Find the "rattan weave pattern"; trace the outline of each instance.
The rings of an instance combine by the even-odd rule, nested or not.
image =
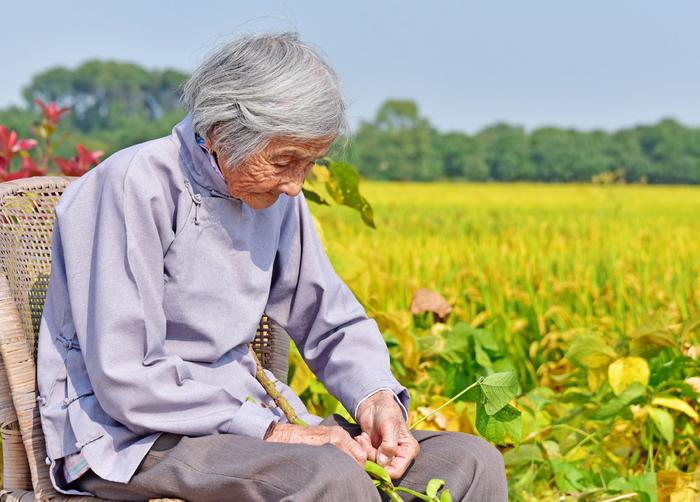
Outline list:
[[[49,480],[44,441],[36,400],[35,366],[37,337],[51,265],[51,241],[54,219],[54,207],[63,191],[75,178],[58,176],[29,178],[0,184],[0,353],[0,430],[3,435],[3,489],[0,493],[0,502],[6,500],[100,500],[92,497],[63,497],[54,490]],[[285,332],[264,314],[252,345],[263,366],[271,371],[280,381],[287,382],[289,338]]]

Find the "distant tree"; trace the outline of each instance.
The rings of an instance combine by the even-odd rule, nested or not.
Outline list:
[[[565,182],[580,181],[590,181],[593,176],[611,169],[612,165],[612,160],[608,151],[608,137],[606,133],[600,131],[592,132],[580,132],[549,127],[535,130],[530,136],[530,159],[534,166],[537,173],[537,179],[544,181],[561,181]]]
[[[484,150],[481,144],[473,138],[463,133],[457,132],[451,132],[444,134],[436,134],[435,139],[436,149],[440,157],[443,170],[443,176],[447,178],[455,178],[473,181],[484,181],[489,179],[490,173]]]
[[[360,168],[361,172],[385,179],[426,181],[440,177],[442,169],[432,141],[433,131],[427,119],[419,115],[416,103],[408,100],[387,100],[381,106],[372,122],[362,122],[353,140],[352,153],[353,160]]]
[[[491,179],[501,181],[536,180],[537,174],[529,158],[529,143],[528,138],[523,128],[501,123],[481,130],[476,136],[476,141],[482,144],[489,169]]]
[[[37,97],[45,102],[56,101],[62,106],[69,106],[73,112],[67,121],[72,127],[84,133],[107,129],[113,129],[130,125],[138,121],[155,121],[180,108],[179,102],[180,92],[179,87],[187,77],[186,73],[171,69],[159,70],[149,70],[135,64],[121,62],[90,60],[73,69],[62,67],[56,67],[36,75],[23,90],[23,95],[27,102],[28,108],[32,108]]]
[[[624,176],[625,182],[674,183],[700,183],[700,128],[687,127],[672,119],[666,119],[652,125],[642,125],[610,133],[603,131],[581,131],[544,126],[529,133],[521,127],[503,123],[491,125],[472,135],[456,131],[442,132],[431,126],[429,120],[420,114],[417,102],[410,100],[391,99],[382,103],[373,119],[361,122],[355,133],[336,142],[329,153],[334,158],[345,159],[357,165],[364,176],[378,179],[427,181],[443,179],[513,181],[581,182]],[[90,60],[73,69],[55,67],[36,75],[23,90],[26,106],[0,109],[0,123],[23,139],[29,137],[39,125],[36,118],[41,111],[35,104],[37,97],[46,104],[56,100],[58,107],[69,106],[72,110],[62,121],[62,129],[72,140],[65,142],[63,133],[53,138],[51,147],[54,155],[68,159],[75,155],[74,143],[79,143],[92,150],[104,151],[106,155],[126,146],[166,135],[185,113],[179,102],[181,86],[188,74],[173,69],[151,70],[126,62]]]

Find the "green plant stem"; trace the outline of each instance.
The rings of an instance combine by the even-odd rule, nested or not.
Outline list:
[[[483,377],[480,377],[477,381],[472,384],[464,389],[447,401],[427,415],[418,420],[411,425],[408,429],[413,429],[419,424],[426,420],[433,415],[443,408],[451,403],[462,395],[476,386],[481,384]]]
[[[275,403],[284,413],[289,423],[304,426],[309,426],[306,422],[299,418],[290,404],[279,391],[274,384],[265,373],[263,368],[254,350],[250,344],[248,347],[250,353],[253,357],[256,365],[256,372],[255,376],[258,381],[263,387],[267,394],[272,398]]]
[[[265,373],[261,363],[251,345],[247,347],[256,364],[256,372],[255,377],[275,403],[284,413],[290,423],[302,426],[308,426],[308,424],[298,417],[292,407],[286,399],[278,390],[274,384]],[[385,493],[392,502],[404,502],[397,491],[404,491],[420,498],[426,496],[421,494],[416,495],[417,492],[399,487],[394,487],[392,483],[388,483],[382,479],[376,487]],[[479,381],[460,393],[455,398],[481,382],[481,378]],[[371,478],[371,473],[365,469],[368,474]],[[430,500],[428,497],[422,500]]]

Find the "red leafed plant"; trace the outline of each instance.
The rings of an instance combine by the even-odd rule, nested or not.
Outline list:
[[[69,159],[52,156],[54,146],[52,141],[57,129],[58,124],[65,113],[69,112],[69,108],[57,106],[56,102],[51,102],[47,105],[39,99],[35,99],[36,103],[42,111],[42,120],[32,128],[34,134],[37,138],[20,139],[16,131],[12,131],[0,123],[0,182],[35,176],[47,175],[51,160],[65,176],[80,176],[99,163],[99,159],[103,155],[103,151],[91,151],[80,144],[76,144],[77,154]]]

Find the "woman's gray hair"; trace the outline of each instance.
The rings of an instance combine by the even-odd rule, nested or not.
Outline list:
[[[184,86],[182,98],[192,115],[194,131],[202,137],[212,139],[220,162],[232,167],[266,146],[272,138],[281,136],[302,139],[316,139],[346,133],[348,129],[344,102],[336,73],[313,48],[298,39],[295,33],[246,35],[229,42],[212,53],[194,72]],[[216,134],[209,138],[214,129]]]

